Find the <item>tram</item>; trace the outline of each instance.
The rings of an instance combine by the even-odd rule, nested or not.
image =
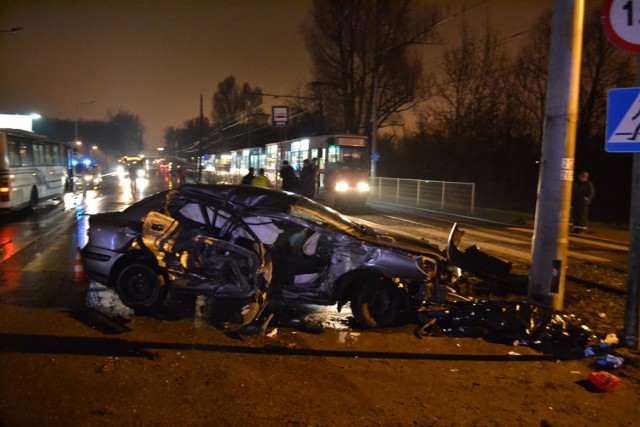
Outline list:
[[[346,135],[325,135],[300,138],[266,144],[264,147],[245,148],[231,151],[224,182],[230,182],[228,176],[240,177],[246,173],[250,167],[265,169],[265,173],[276,189],[281,187],[278,171],[285,159],[299,173],[305,159],[317,159],[317,173],[315,197],[328,206],[339,208],[363,208],[370,193],[370,165],[368,159],[369,150],[366,136]],[[217,155],[211,155],[209,159],[214,159]],[[216,182],[222,182],[219,176]]]
[[[369,183],[370,179],[369,168],[367,138],[362,136],[346,135],[324,135],[273,143],[265,145],[267,170],[271,165],[278,171],[282,160],[287,160],[296,170],[300,170],[305,159],[318,159],[318,172],[316,192],[315,196],[323,200],[326,205],[334,207],[346,207],[347,205],[359,207],[363,207],[370,192]]]

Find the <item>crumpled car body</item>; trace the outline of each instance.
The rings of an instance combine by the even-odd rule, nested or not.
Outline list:
[[[81,252],[86,271],[90,278],[115,289],[124,303],[135,309],[156,307],[162,304],[169,290],[208,295],[218,301],[231,300],[265,301],[265,297],[324,305],[338,305],[338,310],[349,301],[355,318],[362,326],[377,327],[389,325],[403,312],[414,313],[437,293],[436,289],[452,282],[459,271],[447,258],[447,251],[462,259],[464,253],[455,247],[460,235],[455,225],[446,251],[427,241],[398,234],[380,233],[358,223],[332,209],[297,194],[249,186],[205,185],[197,184],[162,192],[144,199],[121,212],[91,215],[88,242]]]

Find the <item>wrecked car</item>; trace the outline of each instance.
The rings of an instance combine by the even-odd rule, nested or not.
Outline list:
[[[338,311],[349,302],[356,321],[365,327],[382,327],[393,323],[401,313],[413,314],[429,300],[442,295],[464,267],[450,263],[446,252],[453,254],[460,264],[473,259],[454,247],[461,236],[455,225],[452,229],[448,248],[443,250],[428,241],[399,234],[381,233],[358,223],[334,210],[297,194],[249,186],[209,185],[193,184],[155,194],[121,211],[91,215],[88,242],[81,250],[86,272],[91,279],[115,289],[124,304],[134,309],[147,309],[161,306],[170,290],[210,296],[215,301],[255,301],[262,306],[266,298],[323,305],[337,305]]]

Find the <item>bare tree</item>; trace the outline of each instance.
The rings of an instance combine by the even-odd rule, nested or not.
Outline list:
[[[437,43],[434,29],[439,21],[439,12],[435,7],[413,2],[409,0],[342,0],[330,1],[314,0],[309,21],[305,26],[306,47],[312,58],[315,79],[330,84],[341,101],[340,110],[345,131],[355,133],[366,132],[370,134],[372,130],[372,117],[377,116],[376,125],[383,124],[394,114],[410,108],[424,99],[428,93],[423,78],[422,60],[415,49],[416,45]]]
[[[546,95],[548,71],[551,29],[551,12],[547,11],[534,23],[530,30],[525,33],[527,39],[520,49],[512,70],[512,78],[510,79],[514,103],[521,125],[521,132],[529,136],[539,149],[542,139],[542,132],[544,124]]]
[[[507,58],[503,48],[499,44],[496,34],[492,32],[488,23],[483,36],[476,35],[464,21],[461,27],[461,45],[445,54],[443,70],[437,86],[437,101],[432,107],[432,124],[443,137],[449,141],[449,149],[457,158],[457,163],[485,159],[505,141],[500,132],[506,110],[509,91],[507,84]],[[476,169],[470,168],[469,173]]]
[[[121,109],[116,113],[108,112],[109,120],[108,124],[109,134],[109,138],[114,152],[122,152],[125,154],[137,154],[143,151],[144,147],[144,135],[145,129],[142,121],[139,116]]]
[[[229,76],[218,84],[218,89],[214,95],[212,101],[213,107],[212,114],[213,122],[219,125],[244,124],[250,123],[257,117],[261,117],[264,113],[261,107],[262,103],[262,91],[259,87],[253,88],[246,82],[242,86],[238,85],[234,76]]]

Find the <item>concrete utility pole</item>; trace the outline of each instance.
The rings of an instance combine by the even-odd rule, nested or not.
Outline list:
[[[562,311],[563,305],[568,247],[568,229],[575,160],[574,156],[578,111],[579,85],[584,11],[584,0],[554,0],[548,84],[546,98],[545,126],[543,139],[534,232],[532,243],[532,260],[529,277],[528,297],[531,301],[541,306]]]

